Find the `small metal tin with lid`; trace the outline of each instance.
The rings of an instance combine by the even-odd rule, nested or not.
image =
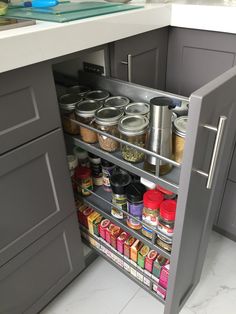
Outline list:
[[[91,91],[91,88],[86,86],[80,85],[75,85],[68,87],[67,92],[68,90],[68,93],[76,94],[77,95],[81,95],[79,96],[83,97],[85,96],[87,92]]]
[[[172,110],[172,112],[176,113],[178,117],[179,116],[184,116],[188,115],[189,105],[189,101],[185,100],[180,101],[182,100],[173,99],[173,102],[175,106]]]
[[[126,141],[135,145],[143,148],[145,147],[147,131],[148,127],[149,121],[146,117],[136,115],[134,116],[126,116],[124,117],[119,121],[118,128],[121,134],[121,138]],[[121,147],[122,156],[125,160],[136,163],[137,162],[141,162],[144,158],[144,153],[137,149],[125,144],[122,144]]]
[[[188,118],[187,116],[181,116],[174,121],[173,126],[173,148],[174,160],[178,162],[181,162],[182,160],[185,142],[186,131]]]
[[[75,120],[75,109],[76,105],[82,101],[82,97],[80,95],[68,94],[63,94],[59,99],[59,103],[62,119],[62,123],[64,131],[70,134],[74,135],[79,134],[79,125],[74,122],[69,119],[71,119]]]
[[[96,101],[90,100],[87,100],[83,101],[77,105],[75,110],[76,118],[79,122],[92,126],[94,126],[94,118],[96,110],[102,108],[102,104]],[[81,137],[83,141],[89,143],[93,143],[97,142],[97,133],[84,127],[80,126],[80,131]]]
[[[105,100],[110,96],[109,92],[108,92],[104,90],[93,90],[91,91],[87,93],[86,92],[85,98],[89,100],[93,100],[98,102],[102,104],[103,105]]]
[[[150,105],[148,103],[140,102],[129,103],[125,108],[125,114],[128,115],[139,115],[149,117]]]
[[[118,123],[120,119],[123,115],[123,113],[120,109],[112,107],[107,107],[109,108],[103,108],[96,111],[95,116],[95,120],[97,128],[100,130],[115,136],[119,137],[118,124]],[[98,139],[100,147],[106,151],[111,152],[116,151],[119,147],[119,142],[113,139],[101,134],[98,134]]]
[[[114,97],[110,97],[105,100],[104,106],[107,107],[113,107],[117,108],[122,109],[124,110],[125,106],[127,106],[128,105],[130,101],[129,98],[128,98],[124,96],[112,96]]]

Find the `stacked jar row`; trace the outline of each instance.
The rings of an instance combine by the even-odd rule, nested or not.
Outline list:
[[[89,233],[93,238],[82,231],[82,235],[94,246],[99,249],[115,262],[121,267],[145,284],[150,287],[151,283],[149,279],[151,277],[155,283],[152,286],[153,290],[157,292],[165,300],[168,282],[169,268],[169,260],[159,254],[155,250],[151,250],[148,246],[143,244],[140,240],[136,239],[104,217],[88,206],[80,203],[77,203],[79,223],[87,229]],[[106,243],[106,247],[101,244],[104,242]],[[114,249],[117,254],[112,254]]]
[[[74,149],[80,157],[79,162],[69,163],[70,170],[72,170],[72,165],[76,166],[74,169],[72,181],[76,183],[75,190],[83,196],[89,196],[94,186],[99,186],[103,185],[104,190],[108,192],[112,192],[111,197],[111,213],[115,218],[125,220],[129,227],[136,230],[141,230],[144,235],[151,240],[157,233],[157,244],[166,250],[171,251],[176,209],[176,195],[172,192],[167,190],[160,186],[155,187],[147,190],[146,186],[141,183],[139,177],[133,176],[124,170],[117,167],[109,162],[91,154],[89,155],[85,151]],[[72,161],[76,157],[69,154],[68,160]]]

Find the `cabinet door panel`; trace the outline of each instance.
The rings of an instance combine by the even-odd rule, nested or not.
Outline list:
[[[84,264],[81,240],[76,215],[74,214],[62,223],[34,243],[4,266],[0,268],[0,294],[1,298],[0,307],[0,313],[8,314],[31,313],[37,313],[84,268]]]
[[[110,45],[111,67],[111,76],[117,78],[124,80],[128,80],[128,66],[121,62],[126,61],[129,53],[131,56],[131,82],[154,88],[165,89],[165,82],[167,51],[168,32],[168,28],[163,28],[161,29],[134,36],[114,42]]]
[[[229,175],[229,179],[235,182],[236,182],[236,149],[235,147],[234,152],[230,168]]]
[[[60,126],[60,121],[54,83],[50,64],[45,63],[38,64],[0,74],[0,154],[1,154],[11,149],[50,131]]]
[[[212,227],[213,221],[221,200],[224,189],[224,183],[227,178],[229,163],[232,157],[234,142],[236,131],[236,96],[235,92],[236,80],[236,66],[192,94],[190,98],[190,106],[189,115],[183,160],[180,177],[180,182],[175,231],[171,260],[171,273],[169,279],[169,287],[167,295],[167,302],[165,314],[176,313],[183,305],[186,298],[199,281],[207,247],[208,240]],[[227,118],[220,142],[219,153],[216,157],[212,187],[209,190],[206,186],[208,178],[196,171],[200,170],[209,175],[210,166],[214,158],[213,149],[215,146],[216,133],[205,126],[209,125],[215,127],[221,128],[218,124],[220,116],[224,116]]]
[[[0,157],[0,228],[1,232],[0,243],[0,266],[8,260],[71,213],[74,209],[73,195],[65,155],[65,151],[63,137],[61,129],[53,132]]]

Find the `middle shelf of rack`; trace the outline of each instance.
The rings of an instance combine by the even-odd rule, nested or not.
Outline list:
[[[74,146],[78,146],[87,151],[102,158],[107,160],[116,165],[128,171],[154,183],[159,184],[165,188],[177,194],[178,194],[179,183],[180,173],[180,168],[174,166],[169,173],[165,175],[160,177],[148,172],[144,170],[144,162],[138,163],[131,163],[124,160],[120,151],[110,153],[105,151],[100,148],[98,143],[93,144],[89,144],[82,141],[79,136],[73,136],[65,133],[64,135],[66,140],[67,144]]]
[[[83,197],[83,201],[92,208],[96,211],[98,212],[104,217],[108,219],[125,231],[148,246],[152,249],[156,251],[160,254],[169,259],[170,259],[171,255],[171,253],[165,250],[159,246],[153,241],[149,239],[142,234],[141,230],[136,230],[132,229],[128,226],[126,222],[126,218],[122,219],[118,219],[114,217],[111,213],[111,193],[104,191],[103,187],[96,187],[95,189],[90,196]]]

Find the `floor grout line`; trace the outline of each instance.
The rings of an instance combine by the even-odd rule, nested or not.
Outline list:
[[[122,314],[123,311],[127,306],[136,296],[140,290],[142,288],[138,288],[136,292],[134,294],[122,308],[119,312],[118,314]]]

